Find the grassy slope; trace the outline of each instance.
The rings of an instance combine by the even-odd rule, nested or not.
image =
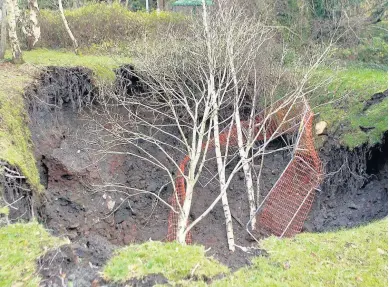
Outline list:
[[[387,112],[388,104],[387,98],[380,103],[372,106],[364,112],[365,101],[371,98],[373,94],[386,90],[387,86],[388,76],[386,71],[359,67],[349,67],[349,68],[336,71],[327,70],[318,72],[314,80],[321,81],[324,79],[330,79],[331,83],[324,89],[316,91],[312,98],[311,103],[313,107],[319,106],[313,110],[319,114],[318,120],[323,120],[328,123],[329,133],[334,133],[342,125],[340,143],[351,148],[353,148],[364,143],[375,144],[381,139],[383,132],[387,130],[388,120]],[[364,133],[359,126],[376,128]],[[331,104],[325,104],[329,102],[334,102]]]
[[[124,282],[129,279],[134,278],[141,278],[150,274],[163,274],[170,282],[179,282],[190,277],[205,278],[211,278],[216,275],[229,273],[228,268],[219,263],[213,259],[205,257],[204,247],[200,246],[183,246],[177,243],[148,242],[140,245],[132,245],[118,250],[115,256],[108,262],[103,271],[103,276],[107,279],[114,281]]]
[[[384,219],[361,227],[336,232],[316,234],[305,233],[298,235],[294,238],[280,240],[274,237],[268,238],[262,242],[262,246],[269,253],[269,257],[258,257],[253,260],[253,266],[240,269],[231,276],[219,281],[214,282],[214,286],[347,286],[386,286],[388,278],[387,264],[388,256],[387,248],[388,244],[387,234],[388,230],[388,220]]]
[[[21,224],[19,223],[0,228],[0,285],[5,287],[10,286],[16,287],[27,286],[39,286],[40,278],[36,272],[36,259],[41,256],[50,249],[56,248],[67,242],[51,236],[42,226],[35,222],[32,222],[27,224]]]
[[[122,64],[131,62],[130,58],[101,56],[93,55],[77,55],[71,52],[42,49],[35,49],[37,50],[25,51],[23,53],[23,58],[25,62],[39,66],[78,66],[86,67],[91,69],[99,80],[108,81],[112,82],[115,78],[114,69],[118,67]],[[11,53],[6,53],[6,59],[11,59]]]
[[[42,188],[40,184],[38,171],[35,163],[35,159],[32,150],[32,144],[30,138],[30,132],[27,126],[27,116],[24,110],[23,95],[23,89],[27,83],[32,80],[26,67],[19,67],[9,64],[0,64],[0,153],[0,160],[4,160],[19,168],[30,184],[36,190],[41,190]]]
[[[388,230],[388,218],[356,228],[326,233],[304,233],[290,239],[267,238],[261,242],[261,246],[269,253],[268,257],[258,257],[253,260],[252,266],[243,268],[219,280],[215,280],[211,285],[220,287],[229,286],[369,286],[386,286],[388,275],[387,266],[388,254],[387,250],[388,242],[387,234]],[[222,265],[218,265],[215,261],[208,261],[204,256],[204,250],[196,246],[189,246],[183,247],[173,243],[152,242],[139,245],[133,245],[119,250],[116,256],[111,259],[105,267],[103,273],[106,279],[122,282],[131,278],[139,278],[151,274],[163,274],[172,284],[179,283],[184,285],[199,286],[206,285],[205,282],[187,281],[181,281],[190,277],[192,270],[200,279],[202,274],[209,278],[218,274],[226,274],[230,273]],[[197,269],[193,268],[198,265]]]

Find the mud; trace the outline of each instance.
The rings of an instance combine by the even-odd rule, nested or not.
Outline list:
[[[99,272],[114,250],[120,246],[152,240],[165,240],[167,233],[168,208],[155,198],[154,193],[167,202],[173,191],[166,174],[149,163],[127,154],[140,152],[134,147],[124,146],[116,148],[114,153],[106,154],[100,138],[106,138],[107,123],[98,111],[97,90],[90,71],[83,68],[61,68],[51,67],[26,91],[26,100],[30,116],[30,127],[41,174],[41,180],[47,189],[44,197],[35,203],[39,220],[54,234],[70,238],[72,243],[47,254],[39,261],[40,271],[44,279],[41,286],[61,286],[70,282],[75,286],[117,286],[103,281]],[[381,144],[373,148],[364,146],[351,151],[338,146],[329,137],[320,152],[327,175],[316,198],[312,211],[304,229],[317,232],[358,225],[387,215],[387,160],[380,161],[387,150],[387,134]],[[252,256],[267,255],[264,251],[253,249],[249,254],[238,248],[234,253],[229,252],[226,241],[223,210],[220,204],[192,230],[194,242],[206,246],[208,256],[213,256],[234,270],[250,263]],[[249,210],[242,172],[234,177],[228,193],[237,245],[245,247],[256,246],[256,242],[246,232]],[[289,151],[268,154],[264,159],[264,168],[259,182],[263,198],[275,183],[290,159]],[[190,217],[194,219],[200,215],[219,193],[216,183],[210,179],[216,170],[216,166],[208,166],[209,173],[204,176],[195,190],[195,199]],[[126,79],[116,82],[119,92],[132,93],[140,90],[136,78]],[[156,275],[141,280],[126,282],[131,286],[152,286],[158,283],[166,283],[164,276]],[[137,194],[133,189],[145,189],[151,193]],[[274,142],[273,148],[278,147],[284,143],[280,140]],[[156,153],[157,159],[166,160],[164,155]],[[261,159],[257,159],[256,168],[258,172]],[[122,75],[124,70],[117,70],[118,75]],[[176,154],[177,162],[183,155]],[[175,173],[175,167],[171,166],[171,172]],[[144,143],[139,143],[146,148],[150,148]],[[119,115],[124,111],[116,110]]]

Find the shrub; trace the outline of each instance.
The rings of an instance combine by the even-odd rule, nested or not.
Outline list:
[[[135,12],[129,11],[119,4],[115,4],[109,5],[102,2],[97,4],[91,4],[77,9],[65,11],[65,15],[72,31],[77,40],[80,47],[88,47],[94,44],[98,45],[103,43],[129,41],[140,39],[147,37],[162,37],[173,30],[178,31],[182,30],[185,25],[185,19],[181,14],[166,12],[157,13]],[[41,39],[38,45],[48,48],[71,48],[72,44],[67,34],[58,12],[49,10],[42,10],[40,14],[41,32]]]

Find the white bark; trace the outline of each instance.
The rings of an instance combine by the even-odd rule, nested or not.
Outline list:
[[[38,22],[39,9],[37,0],[29,0],[28,3],[29,11],[29,15],[26,34],[27,35],[28,47],[30,49],[32,49],[38,41],[40,37],[41,32],[40,30],[40,26]]]
[[[223,209],[225,217],[227,239],[229,250],[235,251],[234,235],[233,231],[232,218],[228,202],[227,192],[226,191],[228,187],[226,183],[225,167],[222,156],[219,136],[220,134],[218,117],[219,115],[219,102],[218,93],[215,86],[215,77],[214,73],[215,69],[215,59],[213,58],[212,47],[212,38],[210,34],[210,30],[208,24],[206,5],[205,0],[203,0],[203,22],[207,44],[207,51],[209,75],[208,81],[208,93],[211,95],[213,107],[213,112],[212,119],[213,125],[214,145],[216,156],[217,165],[219,178],[220,190],[222,201]]]
[[[17,6],[17,2],[12,0],[6,0],[7,6],[7,15],[9,35],[9,39],[12,51],[12,61],[15,63],[21,63],[23,62],[22,55],[16,30],[16,13],[18,10]]]
[[[62,4],[62,0],[58,0],[60,14],[66,30],[69,36],[72,41],[74,50],[75,53],[78,54],[78,45],[77,41],[69,27],[68,23],[64,14],[64,12]]]
[[[234,114],[236,126],[237,139],[239,152],[242,162],[242,166],[244,174],[246,187],[248,198],[250,212],[251,226],[254,231],[256,223],[256,216],[255,218],[256,210],[255,196],[254,189],[250,162],[248,159],[248,155],[249,149],[245,149],[245,145],[243,137],[243,133],[241,124],[241,120],[239,110],[240,95],[238,87],[237,73],[235,68],[234,59],[234,43],[229,36],[227,42],[229,63],[232,77],[234,85],[235,103],[235,109]]]
[[[5,52],[6,48],[7,38],[7,7],[6,2],[7,1],[3,0],[2,11],[1,31],[0,48],[0,59],[4,59]]]

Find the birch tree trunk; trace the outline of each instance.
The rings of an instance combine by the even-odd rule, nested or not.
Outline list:
[[[214,135],[215,149],[218,171],[219,177],[220,191],[223,195],[222,196],[222,204],[225,217],[226,229],[228,246],[230,251],[235,251],[234,235],[233,231],[232,218],[229,206],[227,194],[226,190],[228,187],[226,183],[225,170],[225,166],[223,162],[220,145],[220,140],[219,135],[220,133],[218,125],[219,125],[218,118],[218,114],[216,111],[213,116],[214,130]]]
[[[7,7],[6,2],[7,1],[3,0],[2,11],[1,31],[0,48],[0,59],[4,59],[5,52],[6,48],[7,36]]]
[[[23,63],[22,54],[19,43],[16,30],[16,12],[18,11],[17,7],[14,6],[17,5],[16,1],[8,0],[6,0],[7,5],[7,18],[9,33],[9,39],[12,51],[12,62],[16,64]]]
[[[221,151],[219,134],[220,134],[218,117],[219,115],[218,96],[215,85],[215,61],[212,49],[212,36],[210,33],[210,29],[208,24],[206,4],[205,0],[202,0],[203,12],[203,22],[205,33],[207,48],[208,67],[209,71],[208,79],[207,83],[208,93],[211,95],[213,108],[213,113],[212,118],[213,124],[214,138],[214,142],[218,172],[219,177],[220,191],[222,195],[222,202],[225,218],[227,237],[228,245],[230,251],[235,251],[234,235],[233,231],[232,218],[228,202],[227,194],[226,190],[228,187],[226,183],[225,170],[225,165],[223,164],[223,160]]]
[[[69,27],[68,23],[64,14],[64,12],[62,4],[62,0],[58,0],[60,14],[66,30],[69,36],[72,41],[74,50],[75,53],[78,54],[78,44],[76,38],[74,37],[72,32]]]
[[[39,9],[37,0],[30,0],[28,1],[29,11],[29,15],[28,24],[27,26],[29,31],[27,33],[27,41],[28,49],[31,50],[35,45],[39,39],[41,34],[40,27],[38,21]]]
[[[242,166],[244,174],[247,194],[249,203],[251,226],[252,230],[254,230],[256,225],[256,216],[255,218],[256,211],[255,194],[252,176],[252,172],[250,162],[248,159],[248,155],[249,149],[246,149],[244,142],[240,116],[239,109],[240,94],[239,93],[237,75],[234,62],[234,53],[233,42],[229,36],[227,45],[228,47],[228,51],[229,63],[231,71],[233,81],[234,85],[235,101],[235,109],[234,114],[236,125],[237,138],[238,144],[239,154],[241,158],[242,162]],[[247,141],[251,141],[250,137]],[[250,136],[253,133],[249,132]]]

